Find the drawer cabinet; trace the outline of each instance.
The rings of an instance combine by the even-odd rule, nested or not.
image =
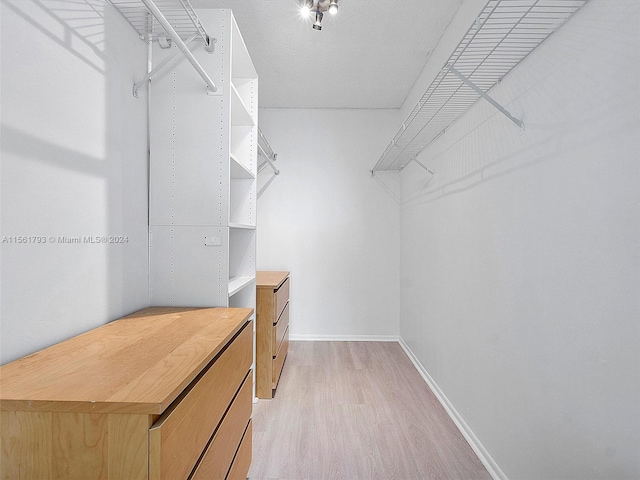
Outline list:
[[[289,272],[283,271],[258,271],[256,277],[257,296],[256,327],[256,395],[260,398],[273,398],[288,351],[289,339],[289,291],[290,285]]]
[[[184,308],[149,308],[4,366],[0,367],[0,479],[102,479],[113,480],[164,479],[168,480],[246,478],[251,461],[252,361],[253,329],[249,320],[252,309]]]

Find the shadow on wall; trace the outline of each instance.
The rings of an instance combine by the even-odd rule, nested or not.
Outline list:
[[[9,0],[3,0],[2,3],[25,22],[38,31],[53,43],[62,47],[88,66],[102,73],[106,73],[104,64],[105,56],[105,2],[98,0],[73,1],[31,0],[30,5],[23,1]],[[88,56],[87,51],[93,52]]]
[[[146,99],[133,100],[130,89],[135,77],[144,76],[146,47],[115,9],[105,0],[1,0],[2,16],[2,217],[1,364],[102,324],[148,304],[147,272]],[[26,236],[39,239],[37,243],[12,240]]]
[[[524,133],[522,139],[517,140],[519,133],[517,127],[507,124],[499,125],[503,120],[494,116],[471,130],[448,147],[430,159],[429,163],[436,172],[433,176],[429,175],[421,168],[412,166],[412,193],[403,198],[401,203],[428,203],[444,197],[467,191],[485,183],[527,168],[551,161],[594,140],[593,136],[585,134],[584,138],[573,138],[570,143],[564,142],[564,138],[589,131],[587,123],[576,124],[574,129],[568,131],[563,127],[546,124],[529,126],[530,130],[541,129],[534,133]],[[501,156],[484,155],[470,148],[469,142],[465,142],[465,137],[476,135],[486,138],[490,135],[494,135],[496,130],[504,130],[498,135],[505,139],[505,144],[522,143],[519,148]],[[614,133],[616,129],[612,127],[609,131],[598,130],[598,136],[605,137]],[[438,161],[445,156],[449,158],[446,162]]]
[[[433,177],[416,165],[407,166],[402,187],[402,203],[428,203],[443,197],[466,191],[481,184],[542,163],[556,160],[569,151],[589,151],[589,145],[598,144],[601,139],[614,137],[629,126],[630,121],[621,116],[603,130],[601,118],[610,116],[611,111],[629,112],[628,99],[619,93],[629,89],[634,81],[633,76],[614,68],[597,71],[588,68],[589,62],[581,62],[580,57],[586,46],[598,63],[615,67],[620,63],[616,56],[624,55],[627,39],[615,33],[618,26],[612,19],[624,19],[627,14],[624,2],[614,2],[609,8],[619,11],[601,19],[598,25],[588,24],[583,26],[579,37],[558,39],[558,33],[553,35],[555,44],[562,43],[560,48],[549,48],[545,41],[534,54],[528,57],[488,93],[526,123],[524,133],[485,101],[480,100],[440,137],[422,152],[418,159],[437,173]],[[585,91],[585,83],[603,87]],[[573,62],[566,62],[567,57],[574,58]],[[581,96],[587,100],[575,101]],[[539,101],[525,100],[533,98]]]

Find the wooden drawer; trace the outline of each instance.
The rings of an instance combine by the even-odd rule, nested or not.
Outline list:
[[[227,477],[228,480],[246,480],[250,467],[252,459],[252,424],[250,420],[241,443]]]
[[[287,303],[279,318],[277,322],[273,327],[272,338],[272,355],[276,356],[280,345],[284,338],[285,333],[289,325],[289,303]]]
[[[147,480],[148,468],[148,432],[151,423],[147,414],[104,414],[57,412],[0,411],[0,480],[42,480],[46,479],[83,480]]]
[[[187,478],[243,381],[252,364],[252,324],[249,322],[233,341],[195,383],[180,397],[170,407],[149,430],[149,479],[180,480]]]
[[[288,350],[289,343],[288,334],[288,328],[287,328],[284,335],[284,339],[280,346],[279,350],[276,356],[273,360],[273,366],[272,364],[273,372],[272,389],[275,389],[278,383],[279,377],[281,373]]]
[[[221,436],[231,431],[231,419],[242,417],[244,423],[229,442],[234,445],[226,460],[227,471],[236,453],[249,418],[252,404],[251,375],[253,325],[247,322],[252,313],[251,309],[234,309],[171,307],[150,307],[0,367],[0,479],[23,480],[57,479],[72,480],[144,480],[162,478],[182,480],[189,476],[215,431],[220,438],[216,445],[225,444]]]
[[[190,480],[213,480],[224,479],[229,470],[246,428],[250,420],[252,409],[252,375],[248,374],[241,388],[224,418],[215,436]]]
[[[280,316],[284,308],[289,300],[289,278],[287,278],[274,293],[276,300],[276,308],[274,322],[275,323]]]
[[[285,344],[290,326],[290,280],[288,271],[257,271],[256,278],[256,358],[255,364],[256,386],[256,396],[260,398],[273,398],[275,385],[277,384],[287,347]]]

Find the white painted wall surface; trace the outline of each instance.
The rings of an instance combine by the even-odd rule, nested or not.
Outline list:
[[[7,362],[97,326],[148,304],[148,282],[146,89],[136,101],[131,94],[132,83],[146,72],[146,46],[118,13],[107,2],[91,0],[43,0],[39,1],[1,0],[1,234],[1,363]],[[125,244],[84,244],[84,236],[126,236]],[[61,244],[59,237],[80,237],[82,244]],[[21,236],[32,236],[31,243],[16,243]]]
[[[279,158],[276,163],[281,172],[258,199],[257,270],[291,270],[291,317],[290,332],[293,338],[311,338],[398,337],[399,277],[399,209],[397,203],[372,179],[368,173],[397,125],[397,110],[336,110],[264,109],[259,112],[261,128]],[[269,173],[266,169],[260,175],[259,190],[267,180]]]
[[[437,174],[430,184],[420,168],[408,167],[402,174],[404,203],[401,207],[401,336],[510,480],[539,479],[640,479],[640,50],[640,3],[635,0],[592,0],[494,89],[491,94],[527,124],[525,134],[485,102],[478,104],[420,157]]]

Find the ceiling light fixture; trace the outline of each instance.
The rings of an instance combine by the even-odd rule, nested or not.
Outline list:
[[[323,17],[324,12],[328,12],[334,15],[338,12],[338,0],[298,0],[301,8],[301,15],[306,18],[310,17],[315,11],[315,20],[312,26],[314,30],[321,30]]]
[[[317,30],[321,30],[323,28],[322,27],[321,23],[323,18],[323,14],[319,9],[317,10],[316,11],[315,21],[313,24],[312,28]]]

